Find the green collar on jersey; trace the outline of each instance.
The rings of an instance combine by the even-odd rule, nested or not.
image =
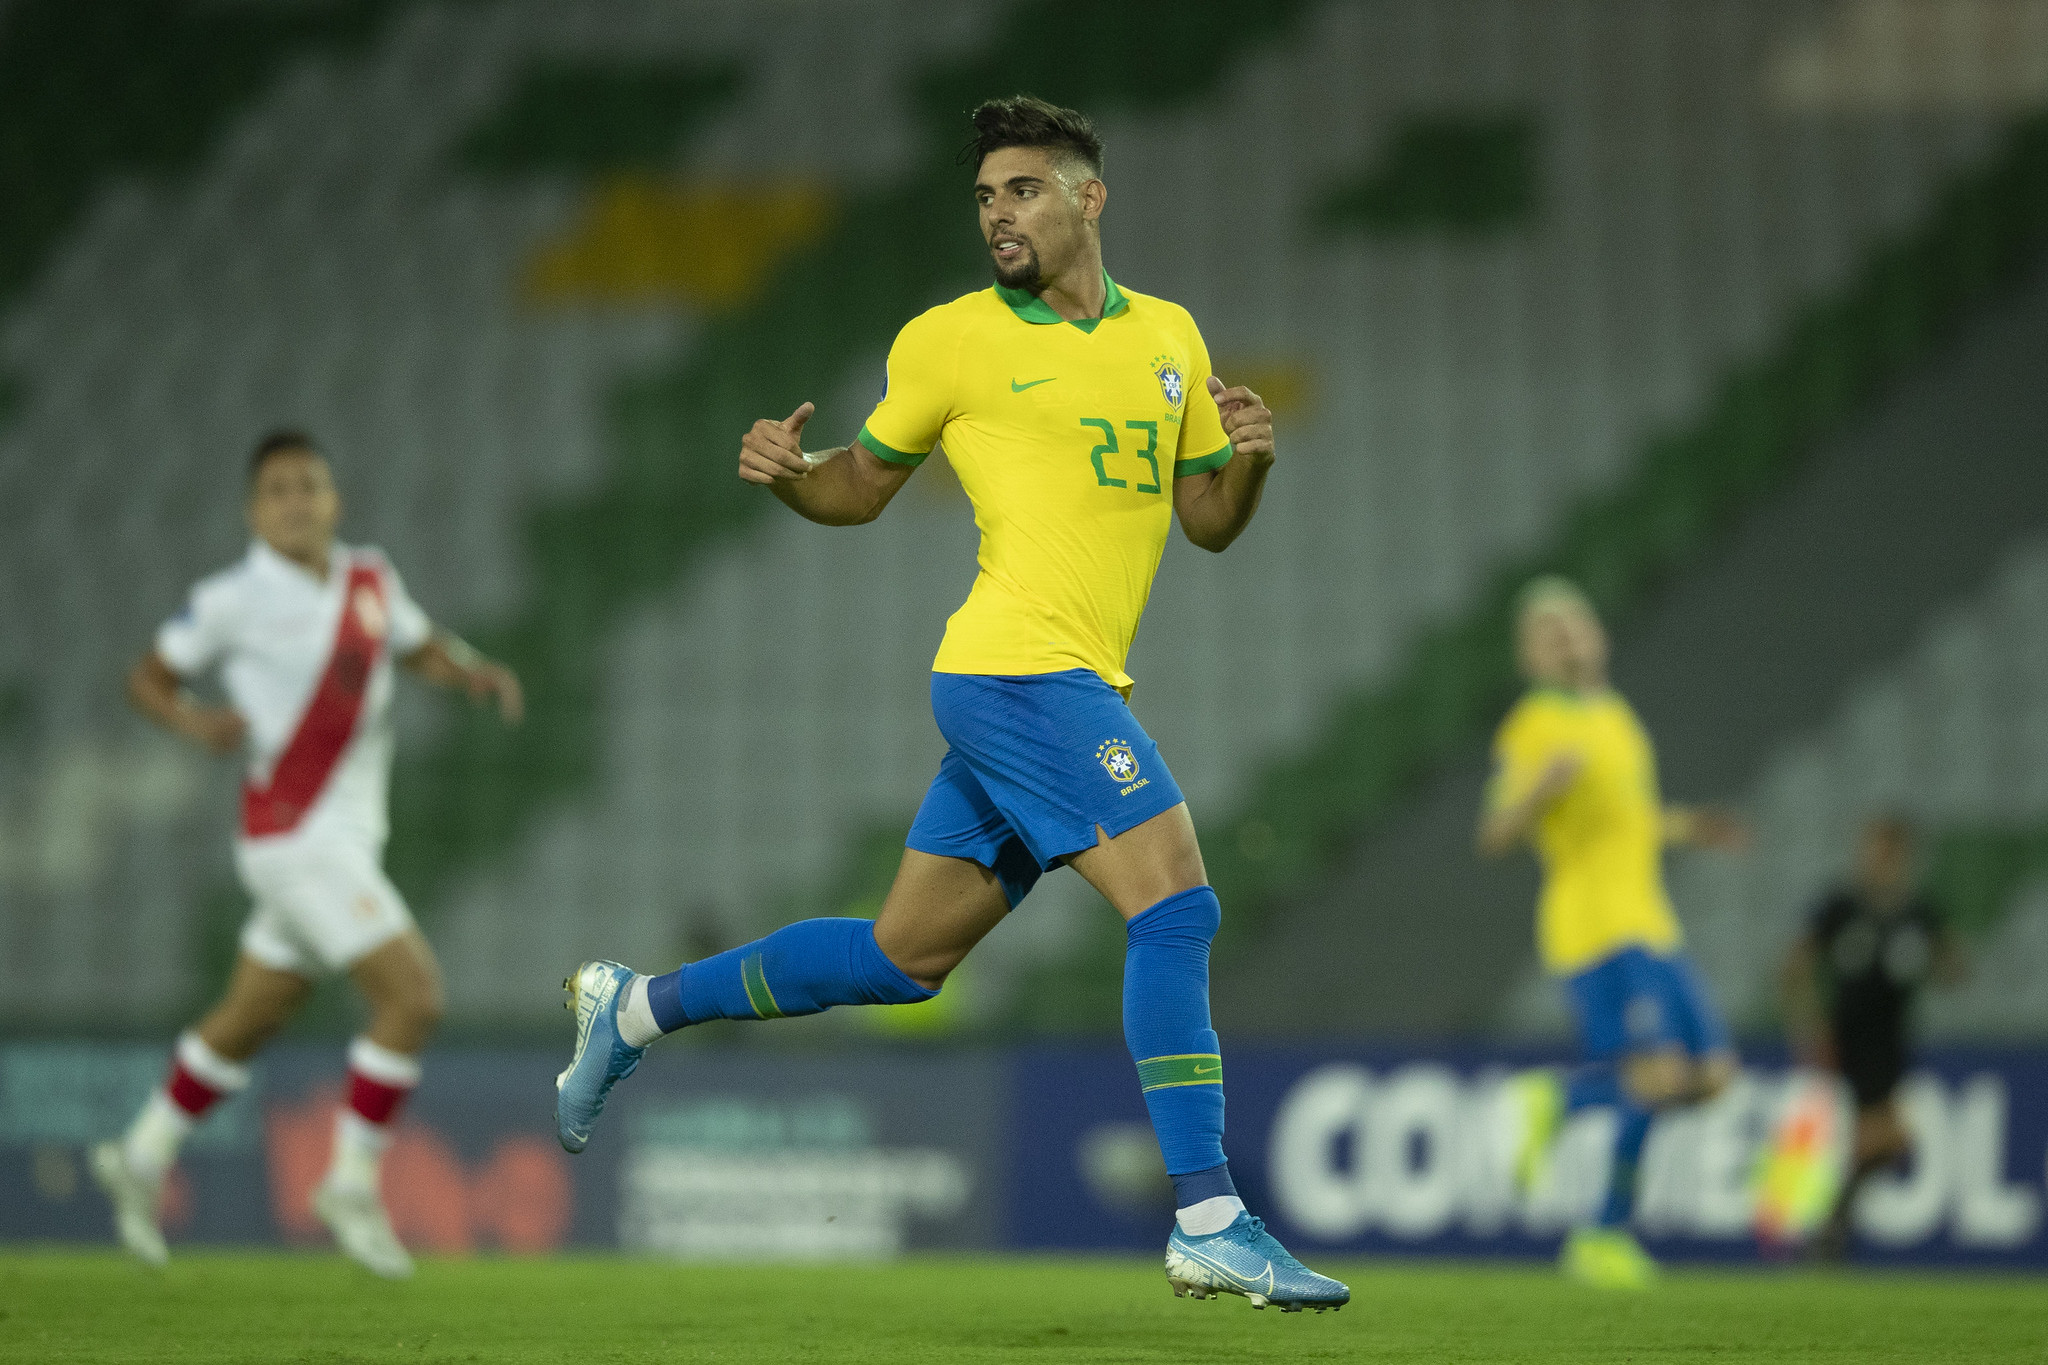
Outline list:
[[[1578,690],[1544,684],[1534,684],[1528,690],[1530,697],[1550,697],[1569,704],[1580,705],[1602,700],[1612,695],[1611,687],[1604,685],[1592,689]]]
[[[1040,297],[1026,290],[1009,288],[998,283],[994,287],[995,293],[1022,321],[1038,325],[1048,325],[1068,322],[1087,333],[1092,333],[1101,318],[1064,319]],[[1106,291],[1102,318],[1116,317],[1128,307],[1128,299],[1104,270],[1103,278]]]

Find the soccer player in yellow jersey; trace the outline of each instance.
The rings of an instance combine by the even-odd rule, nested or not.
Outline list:
[[[1736,1065],[1725,1027],[1682,949],[1682,933],[1664,888],[1661,861],[1668,842],[1733,848],[1744,840],[1742,825],[1725,813],[1662,804],[1651,742],[1628,703],[1607,685],[1607,640],[1596,614],[1581,592],[1565,580],[1545,577],[1524,589],[1517,620],[1519,659],[1531,689],[1504,720],[1495,741],[1496,768],[1481,816],[1477,841],[1483,854],[1502,856],[1524,842],[1532,843],[1544,869],[1536,935],[1543,964],[1566,982],[1587,1063],[1567,1078],[1538,1071],[1516,1081],[1527,1124],[1519,1177],[1531,1184],[1565,1115],[1587,1106],[1611,1106],[1619,1118],[1608,1187],[1596,1222],[1572,1231],[1560,1259],[1569,1274],[1597,1284],[1625,1288],[1647,1283],[1654,1268],[1629,1231],[1637,1169],[1652,1119],[1657,1111],[1710,1098],[1728,1085]]]
[[[663,976],[640,976],[615,963],[588,962],[567,982],[578,1021],[576,1053],[558,1081],[558,1129],[568,1150],[582,1150],[607,1092],[658,1035],[710,1019],[770,1019],[856,1003],[903,1003],[930,998],[974,945],[1017,905],[1042,873],[1065,862],[1097,888],[1128,923],[1123,1019],[1137,1074],[1178,1198],[1165,1264],[1174,1292],[1203,1299],[1224,1291],[1287,1310],[1341,1307],[1349,1289],[1302,1266],[1244,1209],[1223,1156],[1222,1062],[1208,1007],[1208,956],[1220,919],[1187,808],[1169,770],[1126,702],[1133,682],[1123,668],[1172,523],[1210,552],[1224,551],[1250,523],[1275,454],[1270,413],[1256,394],[1215,378],[1201,334],[1183,307],[1117,285],[1104,270],[1099,225],[1107,200],[1100,141],[1085,116],[1026,97],[987,102],[973,113],[973,194],[996,283],[912,318],[891,347],[883,398],[851,445],[810,454],[800,447],[809,402],[781,421],[760,420],[742,440],[739,472],[812,522],[850,526],[875,520],[922,462],[941,447],[972,501],[980,530],[979,575],[965,604],[950,620],[930,678],[935,720],[949,744],[878,920],[812,919]]]

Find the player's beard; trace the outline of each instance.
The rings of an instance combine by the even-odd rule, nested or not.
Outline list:
[[[1019,261],[1007,267],[992,257],[995,278],[998,284],[1006,288],[1026,291],[1034,295],[1040,292],[1043,282],[1041,265],[1036,251],[1027,244],[1023,255]]]

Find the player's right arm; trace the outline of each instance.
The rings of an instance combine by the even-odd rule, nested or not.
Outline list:
[[[136,710],[169,731],[217,754],[230,754],[242,746],[247,726],[241,715],[230,707],[201,705],[185,691],[183,680],[154,648],[137,661],[127,676],[127,695]]]
[[[197,676],[218,663],[230,647],[236,615],[234,588],[219,575],[196,586],[185,608],[159,628],[153,648],[133,665],[127,677],[127,694],[135,709],[165,729],[215,753],[231,753],[242,745],[247,728],[243,717],[230,707],[202,705],[185,690],[185,679]]]
[[[782,421],[758,420],[742,440],[739,474],[743,480],[767,486],[782,502],[810,521],[834,526],[863,524],[877,518],[914,471],[914,465],[892,463],[876,456],[857,440],[847,446],[806,455],[801,448],[801,431],[815,409],[808,401]]]
[[[1484,857],[1502,857],[1524,842],[1549,808],[1568,790],[1584,767],[1584,756],[1575,750],[1557,748],[1531,713],[1519,708],[1503,726],[1496,743],[1496,768],[1485,794],[1476,835],[1476,847]]]
[[[1842,913],[1832,896],[1814,912],[1806,929],[1790,944],[1779,974],[1780,1005],[1787,1034],[1795,1059],[1830,1070],[1837,1062],[1820,988],[1821,949],[1829,927]]]
[[[849,445],[805,456],[800,445],[801,431],[815,409],[807,401],[783,421],[758,420],[742,442],[740,478],[768,486],[782,501],[807,519],[827,525],[853,525],[875,520],[937,443],[952,410],[961,339],[959,312],[941,306],[916,317],[901,329],[890,348],[882,399],[857,438]]]

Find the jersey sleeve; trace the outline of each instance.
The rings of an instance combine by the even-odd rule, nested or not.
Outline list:
[[[157,655],[180,677],[192,678],[209,670],[225,656],[232,642],[235,619],[235,595],[228,584],[209,580],[194,587],[183,609],[160,626],[154,642]]]
[[[953,410],[961,338],[942,309],[933,309],[904,325],[888,355],[882,399],[859,434],[859,442],[884,461],[913,466],[921,464],[931,452]]]
[[[395,567],[380,553],[388,591],[387,611],[389,624],[388,647],[392,657],[402,659],[410,655],[427,643],[433,632],[432,621],[411,596]]]
[[[1185,395],[1179,441],[1173,475],[1178,478],[1217,469],[1228,463],[1233,453],[1231,443],[1223,428],[1218,408],[1207,386],[1212,372],[1210,356],[1199,330],[1190,317],[1188,327],[1190,372],[1184,380]]]
[[[1489,810],[1503,809],[1521,799],[1532,789],[1550,761],[1560,750],[1554,726],[1547,723],[1541,705],[1526,700],[1515,708],[1503,722],[1494,740],[1494,766],[1485,797]]]

